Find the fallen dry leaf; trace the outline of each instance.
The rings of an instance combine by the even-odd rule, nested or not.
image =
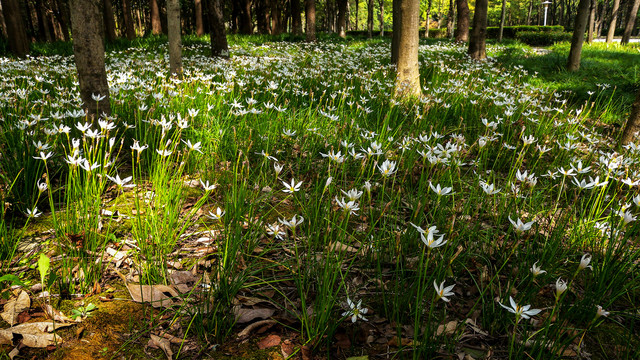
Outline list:
[[[154,307],[170,307],[180,303],[179,299],[176,298],[180,295],[173,287],[162,285],[144,285],[127,283],[127,287],[134,302],[142,303],[143,302],[149,302]]]
[[[7,329],[0,330],[0,345],[16,345],[21,342],[24,346],[35,348],[44,348],[48,346],[62,343],[62,338],[50,332],[56,329],[73,325],[74,324],[65,324],[49,322],[38,322],[34,323],[30,323],[17,325]]]
[[[196,278],[191,271],[175,271],[170,274],[170,279],[172,284],[174,285],[185,284],[194,283],[198,280]]]
[[[275,312],[275,310],[267,308],[257,308],[251,309],[245,308],[241,308],[235,307],[234,311],[236,318],[237,323],[247,323],[252,321],[256,319],[265,319],[271,317]]]
[[[259,349],[264,349],[280,345],[281,340],[280,336],[273,334],[271,334],[264,338],[260,341],[257,343]]]
[[[42,306],[42,307],[47,316],[57,322],[66,323],[79,322],[81,321],[80,316],[77,321],[75,321],[65,316],[61,311],[54,309],[51,305],[47,304],[46,304]]]
[[[262,320],[257,322],[256,322],[249,325],[239,333],[238,333],[237,337],[238,339],[242,339],[247,337],[253,333],[254,331],[259,332],[259,330],[265,329],[263,331],[271,327],[277,323],[275,320]]]
[[[17,297],[9,300],[4,306],[4,311],[0,315],[5,322],[9,323],[10,327],[14,325],[18,322],[18,318],[21,313],[26,310],[29,309],[31,304],[29,296],[26,291],[21,291]]]
[[[160,348],[165,354],[169,360],[172,360],[173,353],[170,346],[170,341],[162,337],[161,337],[151,334],[150,336],[151,338],[149,344],[150,346]]]
[[[451,321],[444,325],[439,325],[436,331],[436,335],[440,336],[440,335],[444,334],[446,335],[450,335],[454,334],[457,327],[458,322],[456,321]]]

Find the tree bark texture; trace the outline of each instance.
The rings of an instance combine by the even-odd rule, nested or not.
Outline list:
[[[374,12],[374,0],[368,0],[367,7],[367,25],[368,37],[372,39],[373,32]]]
[[[621,44],[628,44],[634,27],[639,7],[640,7],[640,0],[634,0],[631,4],[630,10],[628,14],[624,32],[621,40]]]
[[[111,0],[103,0],[103,18],[105,29],[105,34],[106,40],[113,43],[116,39],[115,18],[113,10],[113,6]]]
[[[467,0],[456,0],[457,14],[457,25],[455,37],[455,42],[464,42],[468,41],[469,37],[469,9]]]
[[[636,98],[632,107],[631,113],[629,119],[628,119],[621,138],[620,141],[620,145],[625,145],[633,141],[634,139],[640,131],[640,91],[638,91]]]
[[[211,55],[214,57],[228,57],[229,55],[228,43],[227,43],[225,27],[223,13],[222,0],[207,0],[209,13],[211,48]]]
[[[302,26],[301,9],[300,0],[290,0],[292,23],[291,21],[292,33],[299,36],[302,35]]]
[[[2,0],[2,6],[5,17],[6,29],[8,34],[9,48],[11,52],[19,57],[24,57],[29,54],[29,47],[30,43],[27,35],[25,22],[23,20],[22,13],[19,5],[18,0]]]
[[[614,0],[612,10],[611,17],[608,30],[606,39],[606,43],[611,43],[613,40],[615,33],[616,26],[618,15],[619,10],[620,0]]]
[[[238,29],[241,34],[252,34],[253,24],[252,25],[251,4],[251,0],[239,0],[240,6],[239,20]]]
[[[200,36],[204,35],[204,31],[203,14],[202,0],[195,0],[194,6],[195,24],[196,36]]]
[[[0,35],[5,39],[9,38],[8,37],[7,31],[6,28],[6,23],[4,17],[4,13],[2,8],[2,4],[0,1],[0,29],[1,33]]]
[[[316,42],[316,13],[315,0],[305,0],[305,5],[306,27],[306,42]]]
[[[505,23],[506,7],[506,0],[502,0],[500,24],[499,28],[499,32],[497,41],[502,43],[504,28]]]
[[[454,35],[454,28],[455,4],[454,0],[449,0],[449,7],[447,17],[447,21],[446,25],[447,31],[447,35],[446,33],[447,38],[452,39]]]
[[[257,0],[255,5],[257,32],[261,34],[265,34],[270,33],[270,21],[268,13],[268,7],[267,0]]]
[[[134,40],[136,36],[133,17],[132,16],[131,0],[122,0],[123,15],[125,31],[125,34],[128,40]]]
[[[154,35],[158,35],[162,33],[162,25],[160,17],[160,12],[157,0],[150,0],[149,6],[150,8],[151,28],[153,36]]]
[[[580,66],[581,52],[584,39],[584,35],[588,20],[591,0],[580,0],[578,7],[574,25],[574,29],[567,65],[567,71],[575,71],[579,70]]]
[[[402,18],[401,14],[402,8],[401,0],[393,0],[392,5],[392,34],[391,57],[391,63],[397,65],[398,61],[399,50],[400,44],[400,36],[401,32],[400,28],[401,26]]]
[[[55,9],[54,14],[60,24],[61,30],[63,36],[65,41],[70,41],[69,31],[70,25],[70,11],[65,1],[59,0],[54,1],[56,5]]]
[[[167,0],[167,24],[169,48],[170,75],[177,75],[180,79],[182,76],[181,39],[180,7],[180,0]]]
[[[103,29],[102,18],[102,0],[70,0],[71,20],[75,63],[77,68],[80,91],[80,95],[83,102],[83,107],[90,116],[98,116],[102,114],[110,115],[110,108],[109,89],[105,67],[105,56],[102,33]],[[93,99],[92,94],[102,98],[98,101]]]
[[[418,52],[419,48],[419,0],[395,0],[400,2],[400,24],[399,28],[400,35],[398,38],[399,43],[398,50],[397,74],[395,86],[395,95],[401,97],[417,97],[421,95]]]
[[[280,5],[278,0],[270,0],[271,23],[271,35],[280,35],[283,31],[283,25],[281,21],[281,10]],[[250,10],[250,1],[246,0],[249,5]]]
[[[348,16],[347,12],[347,8],[348,0],[337,0],[338,10],[338,19],[337,23],[338,29],[338,33],[340,37],[345,38],[346,36],[347,16]]]
[[[592,43],[594,37],[596,10],[596,5],[595,0],[591,0],[590,7],[588,24],[587,35],[587,41],[588,43]]]
[[[487,22],[488,0],[477,0],[476,2],[473,20],[473,25],[470,37],[468,52],[468,54],[472,59],[481,60],[486,58],[486,40]]]
[[[379,0],[378,4],[379,6],[379,13],[380,31],[380,36],[383,37],[384,35],[384,0]]]

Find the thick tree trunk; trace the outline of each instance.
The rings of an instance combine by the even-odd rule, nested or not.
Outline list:
[[[613,40],[615,33],[616,26],[618,14],[619,10],[620,0],[614,0],[613,5],[609,27],[607,34],[606,41],[607,43],[611,43]]]
[[[391,63],[397,65],[398,61],[400,42],[400,36],[401,32],[400,28],[402,25],[402,17],[401,13],[402,9],[402,0],[393,0],[392,5],[392,33],[391,56]]]
[[[638,91],[634,104],[633,104],[630,116],[627,122],[620,140],[620,145],[625,145],[633,141],[637,136],[640,131],[640,91]]]
[[[169,48],[170,75],[175,75],[180,79],[182,76],[181,39],[180,7],[180,0],[167,0],[167,24]]]
[[[158,35],[162,33],[162,23],[160,17],[160,12],[157,0],[150,0],[149,6],[150,8],[151,28],[153,36],[154,35]]]
[[[102,16],[103,9],[101,0],[70,0],[71,20],[75,63],[77,68],[80,91],[80,95],[83,102],[83,107],[90,116],[110,115],[110,106],[109,89],[105,67],[105,57],[102,32],[103,31]],[[97,95],[97,100],[93,98]]]
[[[196,36],[200,36],[204,35],[203,11],[202,4],[202,0],[195,0],[194,7],[195,18]]]
[[[125,31],[126,36],[129,41],[134,40],[136,36],[133,18],[131,8],[131,0],[122,0],[123,15]]]
[[[210,27],[211,53],[212,57],[228,57],[229,55],[228,43],[227,43],[222,4],[222,0],[207,0]]]
[[[455,37],[455,42],[464,42],[468,41],[469,35],[469,9],[467,0],[456,0],[457,14],[457,25]]]
[[[59,22],[62,34],[65,41],[70,41],[69,31],[70,23],[70,13],[66,3],[61,0],[55,0],[55,9],[54,14]]]
[[[368,0],[367,7],[367,25],[368,37],[372,39],[373,33],[374,11],[374,0]]]
[[[468,54],[472,59],[481,60],[486,58],[486,38],[487,22],[488,0],[477,0],[476,2],[472,29],[469,43]]]
[[[498,38],[497,40],[498,42],[502,42],[503,38],[503,34],[505,22],[506,8],[506,0],[502,0],[501,14]]]
[[[379,13],[380,31],[380,36],[383,37],[384,35],[384,0],[379,0],[379,4],[378,2],[379,8]]]
[[[267,11],[268,7],[267,0],[257,0],[255,7],[256,14],[257,32],[260,34],[265,34],[270,33],[269,16]]]
[[[588,26],[587,35],[587,43],[592,43],[594,38],[594,33],[595,21],[596,11],[595,13],[596,7],[595,0],[591,0],[589,14]]]
[[[447,17],[447,25],[446,23],[447,31],[447,38],[452,39],[454,35],[454,28],[455,4],[454,0],[449,0],[449,7]]]
[[[639,7],[640,7],[640,0],[633,0],[628,14],[624,32],[622,37],[621,44],[628,44],[634,27]]]
[[[252,34],[253,24],[252,25],[251,4],[251,0],[240,0],[240,9],[238,29],[241,34]]]
[[[8,37],[6,26],[6,23],[4,17],[4,13],[2,8],[2,4],[0,1],[0,36],[1,34],[2,38],[7,39]]]
[[[9,45],[9,50],[14,54],[20,57],[24,57],[29,54],[29,46],[30,44],[27,35],[25,23],[24,23],[21,10],[19,5],[18,0],[1,0],[6,22]]]
[[[105,34],[106,40],[113,43],[116,39],[115,18],[113,10],[113,6],[111,0],[103,0],[103,18],[105,29]]]
[[[305,6],[306,28],[306,42],[316,42],[316,15],[315,0],[305,0]]]
[[[418,50],[419,50],[419,0],[395,0],[400,2],[400,18],[398,30],[401,34],[397,38],[399,42],[398,51],[397,74],[395,86],[395,95],[401,97],[418,97],[422,94],[420,82]]]
[[[568,59],[567,68],[568,71],[575,71],[579,70],[580,66],[581,52],[584,39],[584,35],[588,20],[591,0],[580,0],[578,7],[574,25],[574,30]]]
[[[300,0],[291,0],[291,5],[292,29],[292,34],[299,36],[303,33],[302,29],[302,25],[301,10]]]
[[[281,21],[281,15],[279,3],[279,0],[270,0],[271,24],[271,35],[278,35],[282,33],[283,27]]]
[[[347,15],[347,6],[348,0],[338,0],[337,4],[338,6],[338,20],[337,18],[338,33],[340,37],[344,38],[346,37]]]

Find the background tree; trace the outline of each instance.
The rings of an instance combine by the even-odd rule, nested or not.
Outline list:
[[[621,40],[621,44],[628,44],[633,30],[637,16],[638,10],[640,6],[640,0],[631,0],[630,3],[630,9],[627,15],[627,20],[625,26],[623,35]]]
[[[116,32],[115,15],[114,17],[113,6],[111,0],[103,0],[103,18],[105,29],[105,37],[108,42],[113,42],[117,39]]]
[[[379,12],[380,31],[380,35],[381,37],[384,36],[384,0],[378,0]]]
[[[503,33],[505,24],[506,6],[506,0],[502,0],[502,3],[500,21],[498,37],[497,41],[502,43],[503,37]]]
[[[306,27],[306,42],[316,42],[316,13],[315,0],[305,0],[305,5]]]
[[[300,0],[290,0],[291,10],[291,23],[292,33],[295,35],[302,35],[302,26],[301,11]]]
[[[347,10],[348,0],[337,0],[338,8],[338,33],[340,37],[344,38],[346,37],[347,17],[348,17]]]
[[[162,25],[160,17],[160,11],[157,0],[150,0],[149,4],[151,24],[151,30],[153,35],[158,35],[162,33]]]
[[[374,0],[368,0],[367,7],[367,25],[368,37],[372,39],[373,32],[374,12]]]
[[[454,0],[449,0],[449,7],[447,15],[447,22],[446,26],[447,32],[447,38],[452,39],[454,35],[454,29],[455,23],[454,25],[455,8],[454,4],[455,4]]]
[[[77,69],[81,98],[83,102],[83,107],[90,116],[97,116],[102,114],[111,115],[109,89],[105,67],[105,55],[103,42],[102,5],[102,0],[70,0],[71,20],[75,64]]]
[[[1,0],[2,8],[5,15],[6,30],[7,30],[9,45],[9,50],[14,54],[20,57],[24,57],[29,54],[29,50],[30,42],[27,36],[26,27],[22,15],[18,0]]]
[[[610,44],[613,40],[615,32],[618,14],[619,10],[620,0],[614,0],[609,24],[609,28],[607,33],[606,42]]]
[[[625,145],[633,141],[636,136],[640,130],[640,91],[638,91],[637,95],[633,104],[632,109],[630,115],[623,132],[622,136],[620,140],[620,145]]]
[[[202,0],[195,0],[194,5],[195,24],[196,28],[196,35],[201,37],[204,33],[203,12]]]
[[[0,1],[0,35],[3,39],[7,39],[8,37],[6,27],[5,18],[4,20],[4,15],[2,7],[2,3]]]
[[[591,0],[580,0],[578,7],[574,25],[574,30],[568,58],[567,69],[569,71],[575,71],[579,70],[580,64],[582,45],[583,45],[585,29],[587,25]]]
[[[211,53],[213,57],[228,57],[229,51],[226,37],[226,33],[223,12],[222,0],[207,0],[208,5],[208,9],[210,29]]]
[[[396,96],[403,97],[416,97],[421,95],[418,52],[419,48],[419,0],[395,0],[400,2],[400,26],[397,27],[400,33],[397,41],[399,42],[398,49],[397,74],[395,86],[395,90]]]
[[[487,22],[488,0],[476,0],[473,23],[469,44],[468,53],[471,58],[477,60],[481,60],[486,58],[486,36]]]
[[[171,75],[176,74],[180,79],[182,76],[181,42],[180,4],[180,0],[167,0],[167,16],[169,51],[170,73]]]
[[[391,58],[391,63],[397,65],[399,52],[400,42],[400,36],[401,32],[400,27],[402,23],[401,17],[402,5],[401,0],[393,0],[392,5],[392,35]]]
[[[455,42],[464,42],[468,41],[469,35],[469,9],[467,0],[456,0],[457,14],[457,25],[455,33]]]

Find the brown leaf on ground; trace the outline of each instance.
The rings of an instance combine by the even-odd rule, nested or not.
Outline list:
[[[236,318],[237,323],[247,323],[257,319],[266,319],[272,316],[275,312],[275,310],[268,308],[255,308],[251,309],[245,308],[241,308],[235,307],[234,311]]]
[[[77,322],[65,316],[62,312],[55,309],[50,305],[46,304],[42,306],[43,311],[45,312],[47,316],[57,322],[66,323],[80,322],[81,320],[79,317]]]
[[[259,349],[264,349],[280,345],[281,340],[280,336],[273,334],[271,334],[264,338],[260,341],[257,343]]]
[[[401,339],[397,337],[395,337],[388,341],[387,345],[394,347],[409,346],[413,345],[413,340],[407,338],[403,338]]]
[[[289,358],[295,351],[295,347],[293,343],[288,339],[281,343],[281,353],[285,359]]]
[[[149,302],[154,307],[163,307],[167,308],[180,303],[180,301],[177,297],[179,296],[178,292],[172,287],[163,285],[144,285],[127,283],[127,287],[134,302],[142,303],[145,302]]]
[[[262,320],[257,322],[256,322],[249,325],[239,333],[237,334],[237,338],[240,339],[246,338],[255,332],[260,332],[261,329],[263,332],[270,328],[277,323],[275,320]]]
[[[5,322],[9,323],[10,327],[18,323],[18,318],[20,314],[24,311],[29,309],[31,304],[29,296],[26,291],[21,291],[16,298],[10,299],[4,306],[4,311],[0,315]]]
[[[65,324],[49,322],[36,322],[17,325],[6,329],[0,330],[0,345],[16,345],[21,342],[24,346],[36,348],[44,348],[51,345],[62,343],[62,338],[50,332],[56,329],[73,325],[74,324]]]
[[[440,336],[440,335],[444,334],[445,335],[451,335],[455,333],[457,326],[458,322],[456,321],[451,321],[444,325],[439,325],[436,331],[436,335]]]
[[[169,340],[165,339],[166,338],[161,337],[151,334],[150,336],[150,340],[148,344],[149,346],[154,347],[160,348],[165,354],[169,360],[172,360],[173,352],[172,352]]]
[[[172,284],[174,285],[185,284],[194,283],[198,280],[196,278],[191,271],[175,271],[170,274],[170,279]]]

